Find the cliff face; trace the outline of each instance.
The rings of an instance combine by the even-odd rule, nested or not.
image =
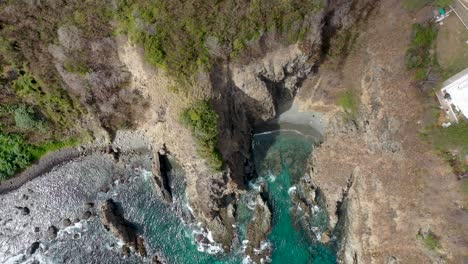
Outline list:
[[[306,77],[323,61],[322,50],[333,39],[329,29],[334,31],[352,26],[360,17],[359,13],[372,1],[340,1],[329,3],[309,21],[312,26],[307,36],[301,44],[283,45],[277,43],[274,34],[266,34],[247,48],[256,51],[256,55],[250,58],[242,57],[232,61],[228,60],[215,64],[209,74],[202,73],[198,76],[196,85],[204,96],[211,98],[212,106],[218,114],[218,146],[227,165],[226,171],[217,173],[210,170],[205,161],[198,157],[195,144],[187,128],[181,125],[179,119],[181,112],[191,102],[182,96],[170,91],[172,86],[177,85],[162,70],[156,69],[146,64],[139,48],[129,43],[127,39],[121,37],[117,42],[119,58],[130,74],[128,85],[130,90],[138,91],[149,103],[148,108],[143,112],[137,127],[145,132],[153,141],[153,149],[157,150],[164,147],[182,163],[186,172],[188,198],[197,218],[211,230],[216,241],[220,242],[229,250],[234,234],[232,226],[234,205],[236,197],[245,187],[245,183],[255,175],[250,149],[253,127],[275,117],[279,111],[278,107],[289,100],[293,99]]]
[[[92,25],[95,30],[104,29],[98,35],[77,27],[58,23],[48,26],[54,40],[51,45],[41,46],[34,53],[40,62],[49,66],[45,72],[56,72],[68,93],[86,106],[90,114],[82,122],[87,129],[93,130],[95,134],[105,134],[100,127],[112,133],[118,128],[132,126],[151,139],[155,158],[159,149],[165,149],[181,162],[186,172],[188,198],[197,219],[207,226],[216,241],[220,242],[229,250],[234,233],[232,227],[236,196],[245,188],[245,182],[255,174],[250,155],[251,137],[254,127],[275,117],[279,112],[282,104],[294,98],[308,78],[314,76],[327,55],[332,54],[337,61],[343,61],[348,50],[356,36],[355,30],[365,19],[378,1],[366,0],[339,0],[324,2],[321,10],[307,17],[308,33],[299,43],[288,45],[281,42],[277,33],[263,33],[259,39],[248,44],[244,55],[234,59],[221,56],[208,73],[198,73],[192,94],[176,93],[178,84],[164,70],[148,65],[143,55],[143,50],[123,36],[113,37],[106,26]],[[227,165],[225,172],[213,172],[199,155],[189,129],[180,124],[180,114],[193,100],[207,97],[218,114],[218,146]],[[66,4],[41,3],[28,0],[27,11],[32,14],[36,11],[51,16]],[[336,188],[325,192],[331,205],[340,199],[342,182],[326,181],[325,177],[317,180],[319,185],[336,184]],[[313,90],[313,97],[303,93],[300,99],[313,101],[317,92],[326,97],[333,89],[334,82],[342,76],[333,75],[328,80],[330,85],[323,89]],[[342,124],[331,120],[330,143]],[[313,103],[324,102],[325,108],[337,112],[337,108],[329,107],[333,104],[319,99]],[[31,21],[21,25],[30,32],[36,32]],[[401,147],[398,143],[382,146],[382,150],[389,150]],[[379,146],[380,134],[370,139],[374,145]],[[15,23],[19,17],[4,16],[9,23]],[[21,13],[17,10],[8,9],[2,10],[5,14]],[[389,122],[383,129],[394,126],[391,117],[384,119]],[[330,205],[330,212],[336,223],[335,207]],[[344,129],[354,130],[353,124],[348,124]],[[68,7],[67,15],[76,16]],[[390,134],[383,134],[384,139]]]
[[[465,200],[458,189],[455,176],[450,169],[418,135],[423,126],[421,121],[428,112],[423,95],[412,83],[412,75],[405,69],[404,58],[411,31],[411,19],[401,6],[400,1],[381,1],[356,39],[353,50],[338,64],[331,62],[323,64],[317,75],[308,77],[296,98],[304,110],[320,111],[328,117],[329,123],[323,144],[314,151],[312,162],[312,181],[320,186],[325,196],[332,226],[343,228],[344,236],[342,255],[344,263],[462,263],[464,258],[463,245],[467,240],[459,236],[466,227],[466,215],[459,206]],[[440,248],[431,250],[420,237],[421,230],[430,230],[439,240]],[[356,109],[344,111],[336,104],[343,95],[353,95],[356,105]]]

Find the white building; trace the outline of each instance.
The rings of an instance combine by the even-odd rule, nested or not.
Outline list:
[[[468,119],[468,68],[453,76],[443,83],[443,87],[437,95],[442,107],[445,109],[448,115],[451,122],[458,123],[460,114],[461,115]]]

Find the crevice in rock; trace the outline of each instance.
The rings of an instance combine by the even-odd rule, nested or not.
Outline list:
[[[170,184],[170,179],[169,174],[172,169],[172,167],[169,160],[167,156],[167,154],[159,152],[158,153],[158,157],[160,165],[160,173],[162,181],[162,187],[166,190],[170,197],[172,197],[172,190]]]

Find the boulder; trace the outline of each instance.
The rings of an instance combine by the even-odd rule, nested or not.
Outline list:
[[[66,220],[65,218],[62,222],[65,227],[67,227],[71,225],[71,221],[68,217]]]
[[[57,236],[58,231],[57,226],[56,228],[53,224],[51,227],[50,225],[47,231],[47,234],[49,239],[55,239]]]
[[[165,263],[161,261],[159,256],[158,255],[154,255],[156,256],[153,256],[152,260],[152,264],[162,264]]]
[[[24,207],[20,210],[22,211],[22,215],[29,215],[30,213],[30,209],[28,207]]]
[[[138,236],[136,246],[136,248],[137,252],[141,255],[139,256],[145,257],[147,256],[147,252],[144,244],[144,239],[140,236]]]
[[[87,219],[89,219],[92,215],[93,214],[89,211],[85,211],[83,214],[82,218],[86,220]]]
[[[32,243],[29,248],[28,248],[26,253],[29,255],[33,255],[39,247],[40,246],[40,242],[35,241],[37,242]]]
[[[122,248],[122,255],[128,257],[130,254],[130,249],[127,245],[123,245]]]

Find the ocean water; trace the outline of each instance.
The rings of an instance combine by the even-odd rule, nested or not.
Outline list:
[[[241,197],[237,209],[237,240],[231,253],[224,253],[219,245],[214,242],[202,244],[195,243],[196,237],[201,234],[210,240],[210,233],[195,222],[185,193],[184,173],[175,160],[171,160],[172,168],[170,174],[174,203],[169,205],[156,197],[152,190],[149,153],[144,153],[139,157],[131,159],[127,166],[113,164],[111,159],[101,156],[94,156],[56,168],[49,174],[34,180],[15,192],[2,196],[0,211],[10,215],[22,194],[27,194],[31,197],[23,203],[32,209],[31,216],[36,223],[25,217],[8,216],[13,221],[0,220],[0,262],[7,263],[151,263],[151,257],[156,254],[163,256],[167,263],[175,264],[232,263],[249,263],[244,253],[242,245],[246,238],[246,227],[253,218],[254,200],[261,190],[272,213],[272,231],[262,245],[273,249],[270,263],[308,263],[325,264],[336,263],[335,252],[331,246],[320,243],[318,237],[327,227],[329,219],[319,203],[314,210],[314,215],[309,218],[297,213],[294,197],[299,190],[297,183],[306,172],[307,164],[313,148],[314,140],[293,131],[280,131],[273,133],[265,133],[253,136],[253,146],[255,161],[258,171],[258,178],[251,183],[251,189]],[[62,219],[78,215],[83,211],[82,206],[85,202],[94,201],[97,209],[109,197],[122,206],[126,220],[135,224],[139,233],[144,236],[149,258],[142,259],[133,254],[129,257],[122,258],[120,242],[104,229],[98,217],[82,220],[74,225],[60,230],[56,240],[49,241],[42,236],[32,231],[34,226],[39,225],[43,231],[51,224],[59,226]],[[26,254],[26,249],[33,241],[38,241],[42,244],[35,254],[31,255]],[[108,192],[97,191],[107,186],[112,186]],[[303,222],[309,223],[313,230],[304,227]],[[84,169],[82,164],[88,164]]]

